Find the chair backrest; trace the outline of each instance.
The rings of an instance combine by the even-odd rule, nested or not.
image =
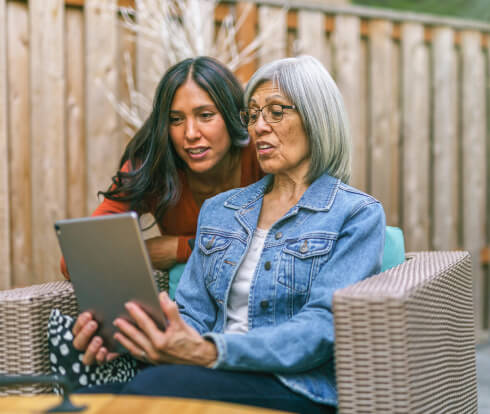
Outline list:
[[[383,254],[383,258],[381,272],[383,272],[404,262],[405,258],[405,250],[403,233],[401,229],[397,227],[386,226],[385,239],[385,244]]]

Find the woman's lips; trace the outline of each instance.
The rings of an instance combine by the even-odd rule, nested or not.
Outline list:
[[[258,155],[262,155],[261,156],[270,154],[274,150],[274,146],[271,145],[271,144],[263,142],[260,142],[256,144],[256,148]]]
[[[210,148],[204,147],[198,147],[196,148],[190,148],[186,149],[186,151],[191,159],[200,159],[206,156],[207,153],[209,152]]]

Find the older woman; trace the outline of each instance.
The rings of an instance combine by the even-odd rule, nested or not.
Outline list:
[[[382,206],[373,198],[347,185],[350,174],[350,147],[346,116],[340,93],[329,74],[315,58],[306,56],[275,61],[260,68],[250,80],[245,93],[246,109],[241,112],[242,121],[247,125],[261,168],[269,175],[245,188],[228,191],[206,201],[201,209],[196,236],[196,244],[177,290],[175,303],[162,293],[161,305],[169,321],[168,329],[162,333],[142,310],[132,303],[126,305],[137,326],[122,319],[114,321],[120,332],[114,336],[135,357],[155,366],[143,368],[130,383],[113,386],[109,391],[133,394],[160,395],[221,400],[305,413],[335,412],[336,402],[333,346],[334,338],[332,299],[334,291],[372,275],[380,270],[384,238],[385,220]],[[76,340],[86,340],[75,327]],[[86,351],[96,357],[96,347]]]

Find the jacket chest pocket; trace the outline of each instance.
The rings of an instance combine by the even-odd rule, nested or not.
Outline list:
[[[281,258],[278,276],[278,283],[300,294],[306,294],[309,290],[312,280],[322,264],[327,261],[337,236],[333,234],[312,234],[302,236],[297,239],[287,241],[281,253]]]
[[[202,232],[199,238],[198,245],[200,250],[204,257],[204,274],[206,285],[208,286],[217,280],[223,261],[223,257],[227,249],[231,243],[231,238],[216,234]]]

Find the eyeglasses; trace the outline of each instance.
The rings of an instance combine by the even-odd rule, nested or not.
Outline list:
[[[296,106],[292,105],[273,104],[269,104],[259,108],[254,108],[244,109],[240,111],[240,117],[241,121],[244,126],[248,126],[252,125],[256,123],[259,117],[259,113],[262,112],[262,115],[265,122],[270,123],[275,123],[280,122],[283,118],[284,113],[284,109],[296,109]]]

